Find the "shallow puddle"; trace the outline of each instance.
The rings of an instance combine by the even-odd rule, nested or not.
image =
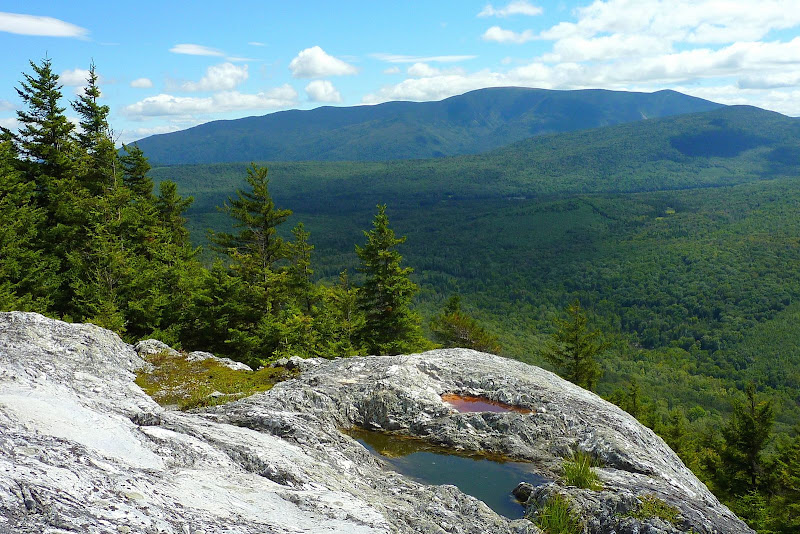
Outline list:
[[[398,472],[422,483],[435,485],[448,484],[455,485],[463,492],[481,500],[497,513],[506,517],[515,519],[523,517],[524,507],[512,496],[511,491],[521,482],[525,481],[535,486],[543,484],[549,480],[537,474],[533,465],[529,463],[491,460],[481,456],[462,456],[449,449],[429,444],[423,440],[357,429],[345,432],[358,441],[374,454],[380,455]]]
[[[445,394],[441,396],[443,401],[452,406],[459,412],[465,413],[474,412],[488,412],[499,413],[506,412],[531,413],[532,410],[506,404],[481,397],[452,394]]]

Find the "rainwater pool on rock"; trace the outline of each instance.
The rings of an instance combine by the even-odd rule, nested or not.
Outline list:
[[[523,518],[524,508],[510,493],[520,482],[527,482],[536,486],[550,481],[537,474],[533,464],[521,462],[491,460],[479,455],[459,455],[448,449],[430,444],[422,440],[360,429],[355,429],[345,432],[358,441],[374,454],[379,455],[398,472],[422,483],[436,485],[448,484],[457,486],[460,490],[481,500],[497,513],[510,518]]]

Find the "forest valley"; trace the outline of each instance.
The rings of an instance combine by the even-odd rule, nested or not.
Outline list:
[[[302,222],[294,226],[289,237],[278,229],[293,212],[275,205],[268,189],[267,168],[253,164],[247,170],[246,185],[220,207],[232,232],[210,231],[208,238],[213,254],[204,254],[191,243],[185,214],[193,199],[180,197],[176,183],[163,179],[156,193],[146,155],[134,144],[117,151],[108,119],[109,107],[99,104],[100,90],[93,65],[84,91],[71,105],[80,120],[77,128],[66,117],[59,80],[48,59],[32,64],[17,90],[25,109],[18,110],[19,132],[2,129],[0,155],[0,310],[34,311],[69,321],[90,322],[117,332],[127,341],[155,338],[186,350],[205,350],[256,366],[287,356],[334,358],[374,354],[402,354],[438,347],[464,347],[501,354],[499,338],[462,308],[463,295],[443,295],[446,305],[425,322],[414,306],[419,289],[397,248],[405,241],[390,228],[387,205],[380,204],[362,243],[355,246],[356,273],[343,272],[333,280],[315,275],[311,237]],[[637,379],[619,379],[607,397],[658,433],[709,488],[758,532],[797,532],[800,527],[800,432],[773,432],[778,407],[756,383],[748,383],[734,398],[725,400],[724,416],[682,399],[668,405],[647,396]],[[587,389],[595,389],[607,366],[602,364],[629,352],[617,348],[623,341],[587,302],[572,301],[553,322],[546,341],[531,358]]]

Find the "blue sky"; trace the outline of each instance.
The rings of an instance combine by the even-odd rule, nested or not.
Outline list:
[[[119,140],[127,142],[154,133],[173,131],[209,121],[264,114],[284,109],[372,104],[390,100],[436,100],[482,87],[509,85],[561,89],[596,88],[648,91],[670,88],[723,103],[753,105],[800,117],[800,0],[705,0],[487,1],[456,0],[391,2],[375,1],[188,2],[0,1],[0,125],[13,128],[19,100],[15,91],[23,72],[31,72],[27,61],[50,57],[65,86],[65,97],[72,98],[80,90],[89,64],[93,60],[101,77],[104,102],[111,107],[111,122]]]

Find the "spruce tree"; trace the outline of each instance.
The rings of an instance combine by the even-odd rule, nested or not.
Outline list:
[[[726,425],[722,430],[724,441],[721,457],[724,464],[723,484],[732,495],[742,495],[757,488],[764,469],[763,451],[769,440],[775,417],[774,409],[770,400],[759,401],[756,397],[755,385],[751,383],[746,386],[745,401],[734,403],[732,414]]]
[[[136,144],[130,145],[123,144],[123,149],[126,153],[119,158],[123,169],[123,178],[124,184],[134,192],[137,196],[146,198],[151,196],[153,191],[153,181],[148,176],[151,167],[143,152]]]
[[[238,233],[212,233],[210,237],[216,249],[232,258],[245,277],[251,276],[260,277],[265,280],[276,262],[286,258],[286,247],[284,241],[277,233],[277,227],[288,219],[291,214],[291,210],[276,208],[268,189],[267,168],[252,164],[248,170],[247,181],[250,191],[238,190],[235,198],[229,198],[220,210],[235,219],[234,228],[240,229]]]
[[[373,221],[373,230],[363,232],[367,241],[363,247],[356,246],[356,252],[360,260],[359,270],[366,278],[358,293],[358,305],[364,316],[364,323],[359,337],[367,352],[371,354],[395,354],[416,350],[426,345],[420,331],[420,318],[411,308],[411,302],[419,287],[410,279],[413,268],[401,266],[402,256],[394,249],[405,241],[405,237],[396,238],[394,232],[390,227],[385,205],[378,205],[378,212]]]
[[[556,367],[562,377],[588,390],[593,390],[602,373],[596,359],[610,346],[602,340],[600,332],[588,329],[588,318],[577,299],[566,308],[567,319],[556,318],[554,322],[557,329],[553,335],[550,347],[543,352],[543,356]]]
[[[0,142],[0,225],[0,310],[7,311],[14,310],[47,311],[51,304],[51,295],[54,291],[54,271],[57,264],[41,250],[40,237],[44,215],[42,208],[38,208],[33,201],[34,195],[34,183],[25,180],[18,168],[15,146],[7,136]]]

